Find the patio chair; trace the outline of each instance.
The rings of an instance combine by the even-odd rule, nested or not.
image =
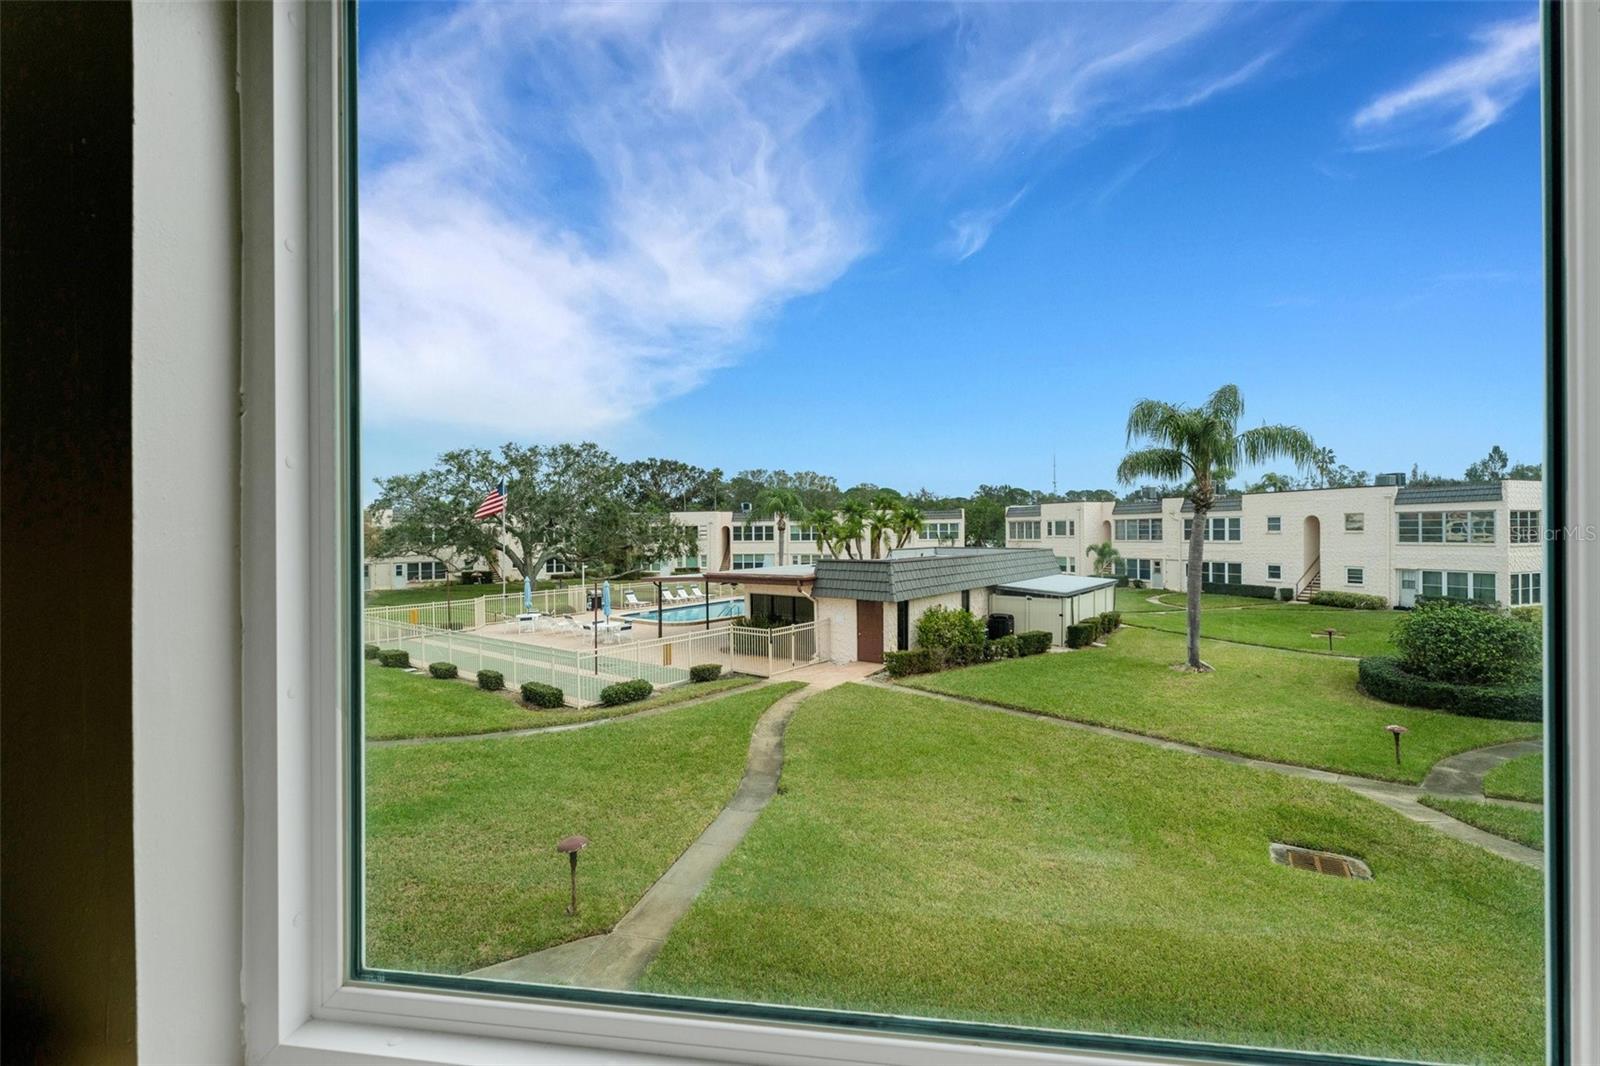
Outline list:
[[[624,605],[631,607],[640,607],[645,606],[637,597],[633,590],[629,589],[624,592]]]
[[[685,588],[680,587],[675,590],[675,600],[682,602],[689,602],[692,598]]]

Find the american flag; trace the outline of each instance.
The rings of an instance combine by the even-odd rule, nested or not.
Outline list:
[[[473,519],[481,519],[504,513],[506,508],[506,484],[503,480],[499,486],[491,490],[473,514]]]

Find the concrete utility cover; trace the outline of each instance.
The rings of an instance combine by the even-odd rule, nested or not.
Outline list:
[[[1373,876],[1369,867],[1362,861],[1353,857],[1272,842],[1269,848],[1270,859],[1275,863],[1296,869],[1309,870],[1333,876],[1363,880],[1372,880]]]

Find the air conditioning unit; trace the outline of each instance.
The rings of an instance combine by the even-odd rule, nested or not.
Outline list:
[[[1374,480],[1374,486],[1402,487],[1406,484],[1407,475],[1402,472],[1391,472],[1377,475]]]

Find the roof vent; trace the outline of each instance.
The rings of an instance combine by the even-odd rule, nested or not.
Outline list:
[[[1294,869],[1307,870],[1333,876],[1362,880],[1372,880],[1373,876],[1369,867],[1362,861],[1353,857],[1273,842],[1269,849],[1270,858],[1275,863],[1288,866]]]

